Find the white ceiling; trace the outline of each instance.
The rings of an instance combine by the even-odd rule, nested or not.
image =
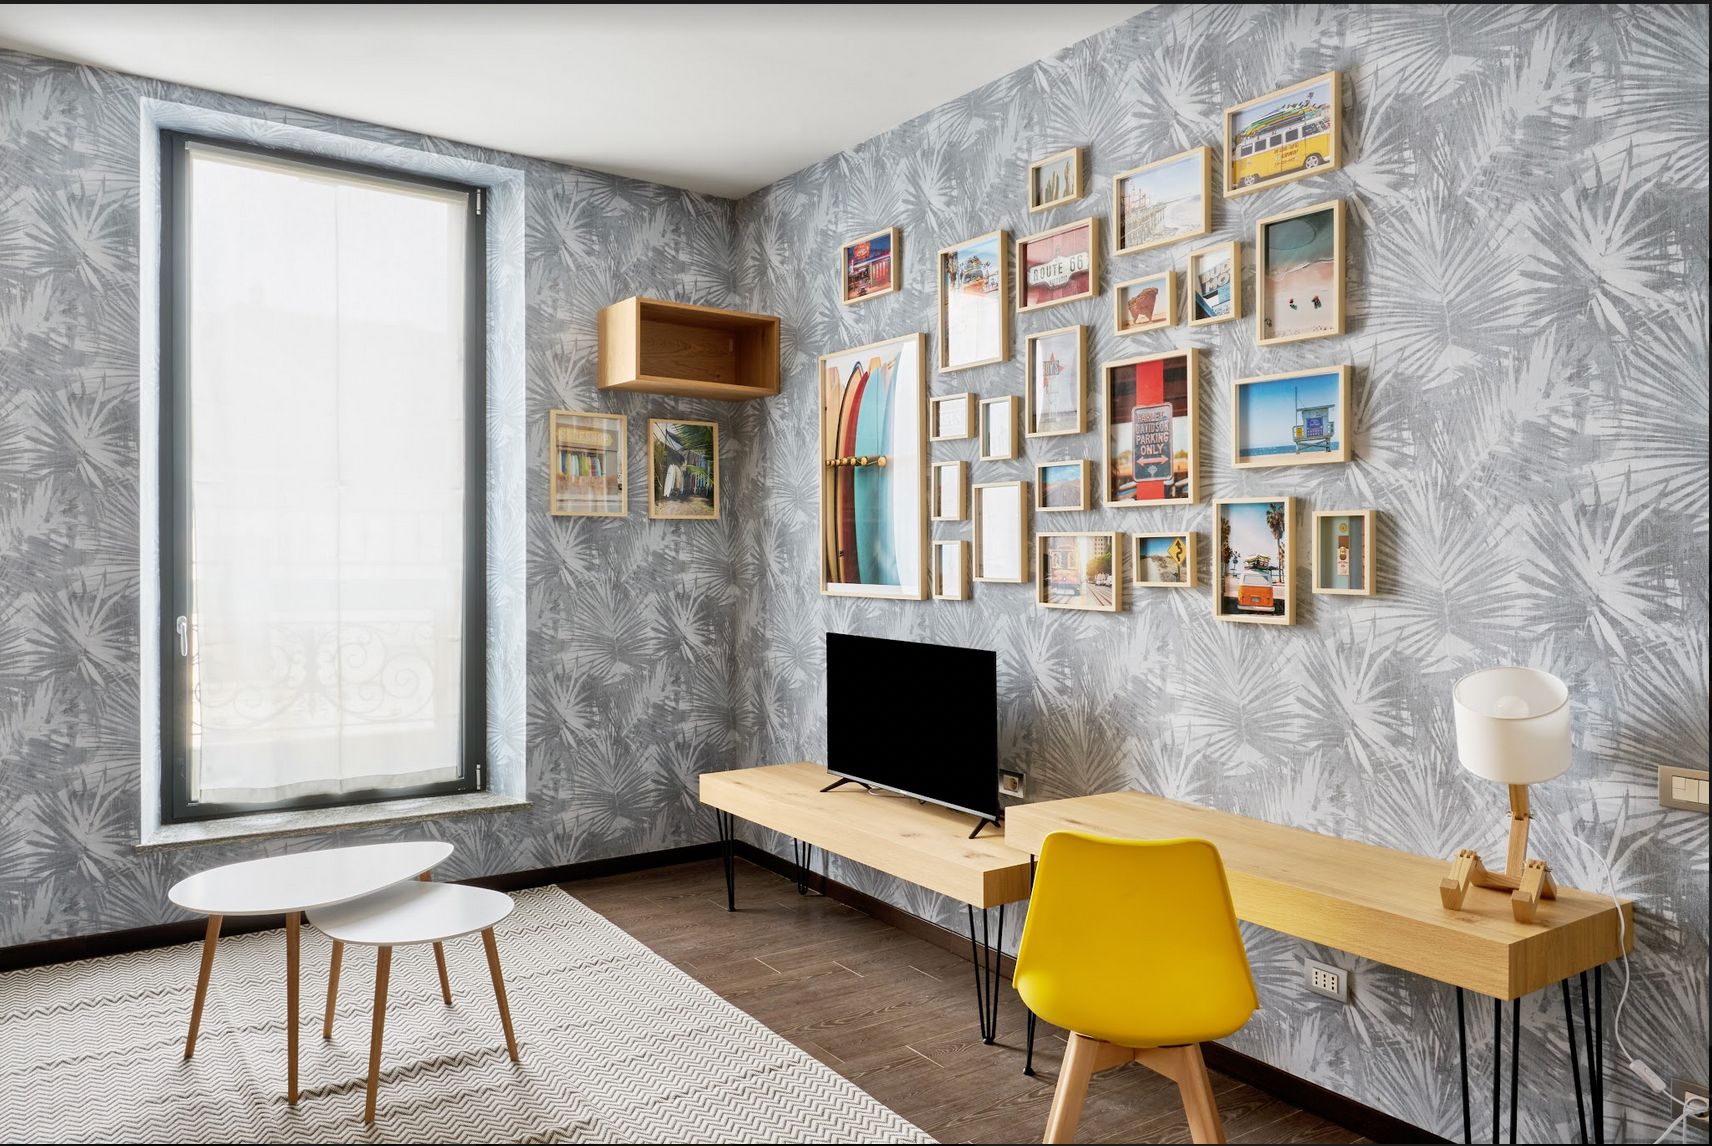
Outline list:
[[[1150,4],[973,4],[969,5],[243,5],[113,4],[0,5],[0,45],[729,197],[750,192],[1139,12]]]

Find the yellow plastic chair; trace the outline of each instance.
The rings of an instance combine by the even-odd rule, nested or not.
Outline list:
[[[1033,1014],[1071,1032],[1043,1139],[1046,1143],[1072,1142],[1091,1074],[1132,1060],[1177,1083],[1194,1143],[1226,1141],[1199,1043],[1235,1033],[1259,1006],[1218,851],[1210,842],[1192,839],[1153,841],[1117,840],[1061,830],[1044,840],[1012,982]]]

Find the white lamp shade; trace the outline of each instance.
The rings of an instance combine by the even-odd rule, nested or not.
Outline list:
[[[1460,678],[1452,689],[1459,760],[1469,772],[1488,780],[1509,785],[1528,785],[1555,778],[1567,770],[1571,762],[1570,718],[1567,686],[1555,676],[1540,670],[1518,667],[1498,667],[1478,671]]]

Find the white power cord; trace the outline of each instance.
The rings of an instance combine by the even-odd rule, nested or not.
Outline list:
[[[1687,1119],[1694,1117],[1704,1117],[1708,1110],[1708,1103],[1705,1098],[1695,1097],[1685,1101],[1672,1096],[1670,1101],[1684,1107],[1682,1113],[1678,1115],[1655,1141],[1654,1146],[1660,1146],[1678,1126],[1682,1128],[1681,1141],[1687,1141]]]

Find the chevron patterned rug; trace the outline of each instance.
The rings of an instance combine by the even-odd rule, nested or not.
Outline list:
[[[376,1124],[362,1123],[373,984],[373,953],[347,948],[333,1041],[319,1037],[330,942],[304,928],[299,1105],[285,1103],[283,935],[275,930],[221,941],[195,1058],[181,1059],[201,946],[194,944],[0,974],[0,1142],[931,1142],[919,1129],[698,983],[564,891],[549,886],[517,894],[518,909],[496,930],[522,1062],[508,1061],[480,939],[472,936],[446,944],[455,1004],[443,1005],[429,947],[400,948],[394,956]]]

